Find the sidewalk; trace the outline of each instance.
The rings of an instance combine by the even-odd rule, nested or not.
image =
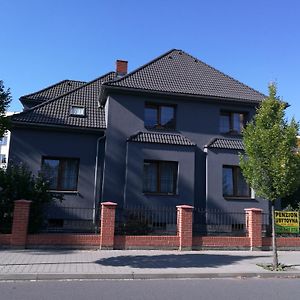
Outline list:
[[[51,280],[74,279],[144,279],[167,278],[212,278],[245,277],[300,277],[300,251],[279,251],[279,261],[286,265],[292,266],[291,270],[282,272],[273,272],[265,270],[256,264],[263,263],[272,263],[272,253],[263,251],[188,251],[184,252],[174,251],[142,250],[92,250],[88,251],[70,250],[0,250],[0,280]]]

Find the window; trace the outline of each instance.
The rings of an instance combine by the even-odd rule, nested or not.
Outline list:
[[[220,119],[220,132],[222,133],[226,133],[241,134],[246,122],[246,114],[244,113],[230,112],[221,112]]]
[[[5,137],[0,138],[0,145],[6,145],[7,143],[7,136],[3,136]]]
[[[144,163],[143,192],[148,193],[152,193],[172,195],[176,194],[177,190],[177,182],[178,164],[177,162],[161,161],[157,161],[145,160]]]
[[[76,106],[72,105],[70,108],[70,115],[73,116],[79,116],[84,117],[85,115],[85,107],[81,106]]]
[[[4,154],[0,154],[0,164],[5,164],[7,162],[6,157],[6,155]]]
[[[245,197],[250,198],[251,194],[250,189],[243,176],[241,170],[238,166],[223,166],[223,196],[226,197]]]
[[[144,121],[145,123],[145,127],[151,129],[175,129],[175,106],[167,105],[150,104],[146,104],[145,109],[145,117]]]
[[[51,191],[52,190],[73,191],[77,191],[77,186],[79,166],[79,159],[63,158],[50,158],[44,157],[42,160],[42,172],[43,174],[49,182]]]

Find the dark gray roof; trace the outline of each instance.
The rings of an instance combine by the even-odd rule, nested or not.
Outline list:
[[[173,145],[189,146],[193,146],[196,144],[181,134],[175,133],[177,134],[170,133],[150,132],[140,132],[128,138],[128,141],[146,143],[170,144]]]
[[[82,86],[87,83],[86,82],[73,80],[64,80],[41,90],[37,92],[26,95],[21,97],[20,99],[22,102],[25,101],[43,102],[46,101],[56,98],[77,88]]]
[[[102,129],[106,127],[104,108],[99,108],[98,101],[102,83],[112,79],[116,76],[114,72],[110,72],[70,92],[54,99],[49,100],[38,105],[21,113],[13,115],[11,119],[13,123],[20,123],[45,125],[68,126],[85,128]],[[85,117],[70,116],[70,108],[72,105],[85,107]]]
[[[167,93],[172,93],[208,97],[224,98],[230,100],[257,102],[262,100],[267,96],[230,77],[210,66],[182,51],[174,49],[159,57],[138,69],[115,81],[106,83],[103,87],[109,86],[111,87],[126,88]]]
[[[223,138],[215,138],[209,142],[205,147],[206,148],[216,148],[221,149],[238,150],[244,150],[244,145],[242,140],[241,139]]]

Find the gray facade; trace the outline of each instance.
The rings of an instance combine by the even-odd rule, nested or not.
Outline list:
[[[79,171],[77,191],[60,191],[65,197],[64,205],[70,206],[93,207],[100,202],[109,201],[115,202],[121,207],[125,205],[160,206],[175,206],[181,204],[188,204],[200,208],[220,209],[226,211],[240,211],[248,207],[268,208],[268,202],[255,197],[254,192],[248,197],[224,198],[222,169],[225,165],[238,166],[238,155],[242,150],[231,146],[225,140],[234,138],[241,144],[241,136],[220,133],[220,118],[222,112],[241,113],[249,120],[253,117],[256,108],[265,96],[179,50],[173,50],[121,78],[116,76],[117,72],[111,72],[88,83],[72,81],[73,89],[64,81],[38,92],[22,97],[24,103],[40,103],[35,106],[12,118],[13,126],[10,153],[11,161],[27,163],[35,174],[40,171],[43,157],[72,158],[79,158]],[[144,191],[144,161],[173,162],[177,164],[176,188],[173,193],[149,193]],[[145,108],[148,103],[152,105],[171,105],[175,112],[175,129],[149,129],[145,124]],[[71,106],[84,108],[84,116],[69,115]],[[209,146],[215,138],[225,139],[224,143],[215,148]]]
[[[231,150],[205,151],[205,147],[214,137],[228,138],[232,137],[220,134],[220,111],[245,112],[250,120],[255,111],[255,106],[247,104],[225,104],[218,101],[208,101],[204,99],[191,100],[179,97],[168,98],[159,96],[111,94],[106,104],[108,108],[108,126],[106,132],[106,141],[105,164],[103,188],[103,199],[117,202],[120,206],[124,203],[138,203],[151,206],[159,204],[169,206],[181,204],[189,204],[201,208],[218,208],[224,210],[242,210],[246,207],[252,207],[267,208],[267,201],[253,198],[245,199],[234,199],[228,200],[224,199],[222,191],[222,165],[238,165],[238,154],[242,151]],[[144,115],[145,103],[154,103],[176,105],[176,130],[196,144],[195,146],[181,146],[144,143],[136,143],[127,141],[129,137],[139,132],[154,132],[145,128],[144,121]],[[178,179],[178,194],[174,196],[157,195],[153,196],[145,195],[142,190],[143,166],[143,160],[147,159],[177,161],[179,166]],[[120,187],[120,189],[111,189],[112,185]],[[165,132],[175,133],[169,130]]]
[[[96,159],[97,139],[103,135],[103,132],[94,133],[84,132],[54,130],[27,128],[23,128],[15,127],[12,132],[10,154],[10,162],[18,163],[21,162],[26,164],[35,176],[41,171],[42,159],[46,157],[59,158],[74,158],[79,159],[79,169],[77,187],[76,191],[61,192],[64,197],[63,205],[73,207],[93,207],[94,203],[94,184]],[[101,175],[102,159],[98,160],[97,191],[97,199],[99,198],[100,190],[99,192]],[[100,143],[99,153],[103,158],[104,148],[104,142]]]

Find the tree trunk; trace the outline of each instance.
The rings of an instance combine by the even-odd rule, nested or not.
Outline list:
[[[272,242],[273,260],[273,266],[275,270],[278,266],[278,259],[277,248],[276,241],[275,224],[275,214],[274,203],[272,200],[271,204],[272,202]]]

